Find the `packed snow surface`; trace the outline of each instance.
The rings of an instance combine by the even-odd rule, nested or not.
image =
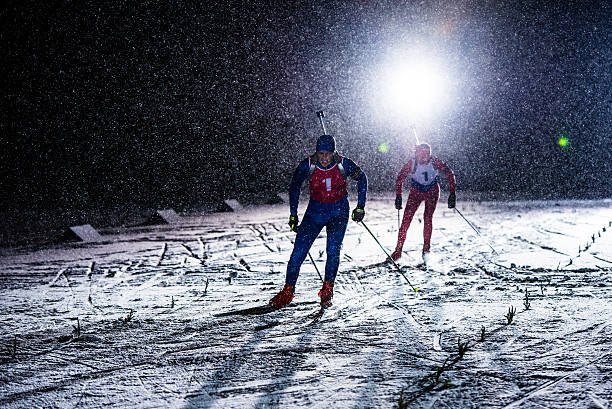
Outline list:
[[[274,312],[262,308],[282,287],[295,233],[287,231],[288,205],[249,207],[235,213],[182,214],[178,224],[100,230],[104,242],[15,247],[0,249],[0,405],[4,408],[56,407],[119,408],[233,408],[315,407],[364,408],[382,407],[609,408],[612,401],[612,210],[612,201],[566,201],[459,202],[458,209],[480,234],[441,200],[435,215],[431,262],[421,267],[422,206],[412,222],[398,271],[393,264],[381,264],[386,256],[364,226],[349,221],[332,307],[321,312],[318,302],[319,276],[308,258],[303,265],[292,304]],[[388,252],[393,251],[397,235],[397,214],[391,197],[368,200],[365,223]],[[325,231],[309,251],[322,274],[325,261]]]

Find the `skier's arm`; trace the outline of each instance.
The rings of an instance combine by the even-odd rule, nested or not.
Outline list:
[[[410,173],[413,166],[413,160],[411,159],[404,165],[400,171],[396,180],[396,196],[402,196],[403,187],[403,183],[406,178]]]
[[[434,166],[441,172],[445,175],[448,181],[450,193],[456,193],[456,179],[454,173],[446,163],[434,156],[433,160]]]
[[[308,159],[304,159],[298,166],[294,172],[289,189],[290,213],[292,215],[297,215],[301,187],[303,182],[307,178],[309,169],[309,163]]]
[[[362,208],[365,207],[366,198],[367,192],[367,178],[365,174],[357,164],[350,159],[346,158],[343,158],[342,163],[346,173],[346,175],[357,181],[358,201],[357,206]]]

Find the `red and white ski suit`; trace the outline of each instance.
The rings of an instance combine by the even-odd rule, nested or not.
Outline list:
[[[424,239],[423,252],[429,252],[432,232],[432,218],[439,198],[440,190],[438,179],[438,173],[440,172],[444,174],[448,180],[450,193],[455,193],[456,185],[455,177],[453,171],[441,160],[436,157],[433,157],[425,164],[416,163],[416,159],[412,159],[403,166],[396,180],[396,195],[401,197],[402,191],[403,183],[407,176],[411,174],[411,185],[405,208],[402,222],[399,230],[396,248],[396,253],[400,253],[403,247],[407,232],[413,217],[421,202],[425,201],[424,220],[424,228],[423,235]]]

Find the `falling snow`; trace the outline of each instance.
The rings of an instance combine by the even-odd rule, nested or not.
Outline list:
[[[611,308],[612,198],[610,2],[403,2],[391,1],[323,2],[203,2],[177,5],[161,2],[91,2],[84,4],[26,1],[8,3],[0,11],[1,89],[0,145],[0,407],[180,408],[309,407],[518,407],[609,408],[612,401]],[[354,160],[368,176],[367,224],[386,249],[393,249],[397,235],[392,193],[397,173],[411,156],[416,141],[426,142],[456,172],[458,207],[483,235],[479,236],[453,211],[439,207],[434,218],[433,260],[427,269],[417,265],[423,226],[415,217],[399,268],[381,264],[386,257],[361,225],[349,223],[332,307],[322,312],[317,303],[318,279],[311,263],[304,264],[293,304],[280,310],[256,315],[282,285],[294,235],[287,230],[288,205],[265,205],[267,198],[286,191],[296,164],[312,153],[321,130],[315,112],[321,110],[340,152]],[[101,243],[62,243],[55,240],[66,227],[90,223],[103,234]],[[177,224],[142,223],[153,210],[175,208],[181,216]],[[233,214],[212,212],[223,199],[236,199],[249,206]],[[311,251],[320,269],[326,257],[321,237]]]
[[[284,191],[297,161],[311,152],[320,132],[314,112],[323,108],[328,113],[329,131],[337,137],[339,149],[370,174],[371,190],[387,191],[391,182],[384,169],[396,172],[414,142],[405,120],[414,121],[420,134],[456,172],[462,189],[526,193],[532,198],[597,198],[611,195],[610,166],[610,18],[609,5],[602,1],[583,5],[551,4],[478,5],[472,2],[335,2],[327,3],[289,2],[281,7],[257,0],[244,7],[233,2],[172,5],[164,3],[96,4],[80,7],[39,2],[14,3],[0,11],[3,91],[0,97],[4,114],[0,120],[3,207],[74,208],[112,207],[122,202],[187,208],[208,199],[262,191]],[[394,118],[385,108],[390,98],[379,94],[381,75],[399,55],[435,62],[444,76],[443,98],[427,116]],[[556,142],[564,136],[570,142],[562,148]],[[387,153],[377,150],[381,142],[389,146]]]

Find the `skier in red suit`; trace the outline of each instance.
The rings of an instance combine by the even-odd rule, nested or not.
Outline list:
[[[402,208],[402,188],[404,180],[410,174],[410,189],[399,233],[395,251],[391,255],[392,260],[398,260],[401,256],[402,249],[406,238],[406,234],[413,217],[421,202],[425,202],[424,219],[424,243],[422,251],[424,263],[426,262],[430,249],[430,242],[433,228],[432,223],[433,216],[440,194],[440,188],[438,178],[439,172],[443,173],[448,180],[450,193],[448,200],[448,208],[454,208],[456,200],[456,181],[453,171],[441,160],[431,154],[431,147],[427,144],[421,144],[415,147],[415,157],[407,162],[402,168],[396,180],[396,195],[395,206],[398,210]]]

